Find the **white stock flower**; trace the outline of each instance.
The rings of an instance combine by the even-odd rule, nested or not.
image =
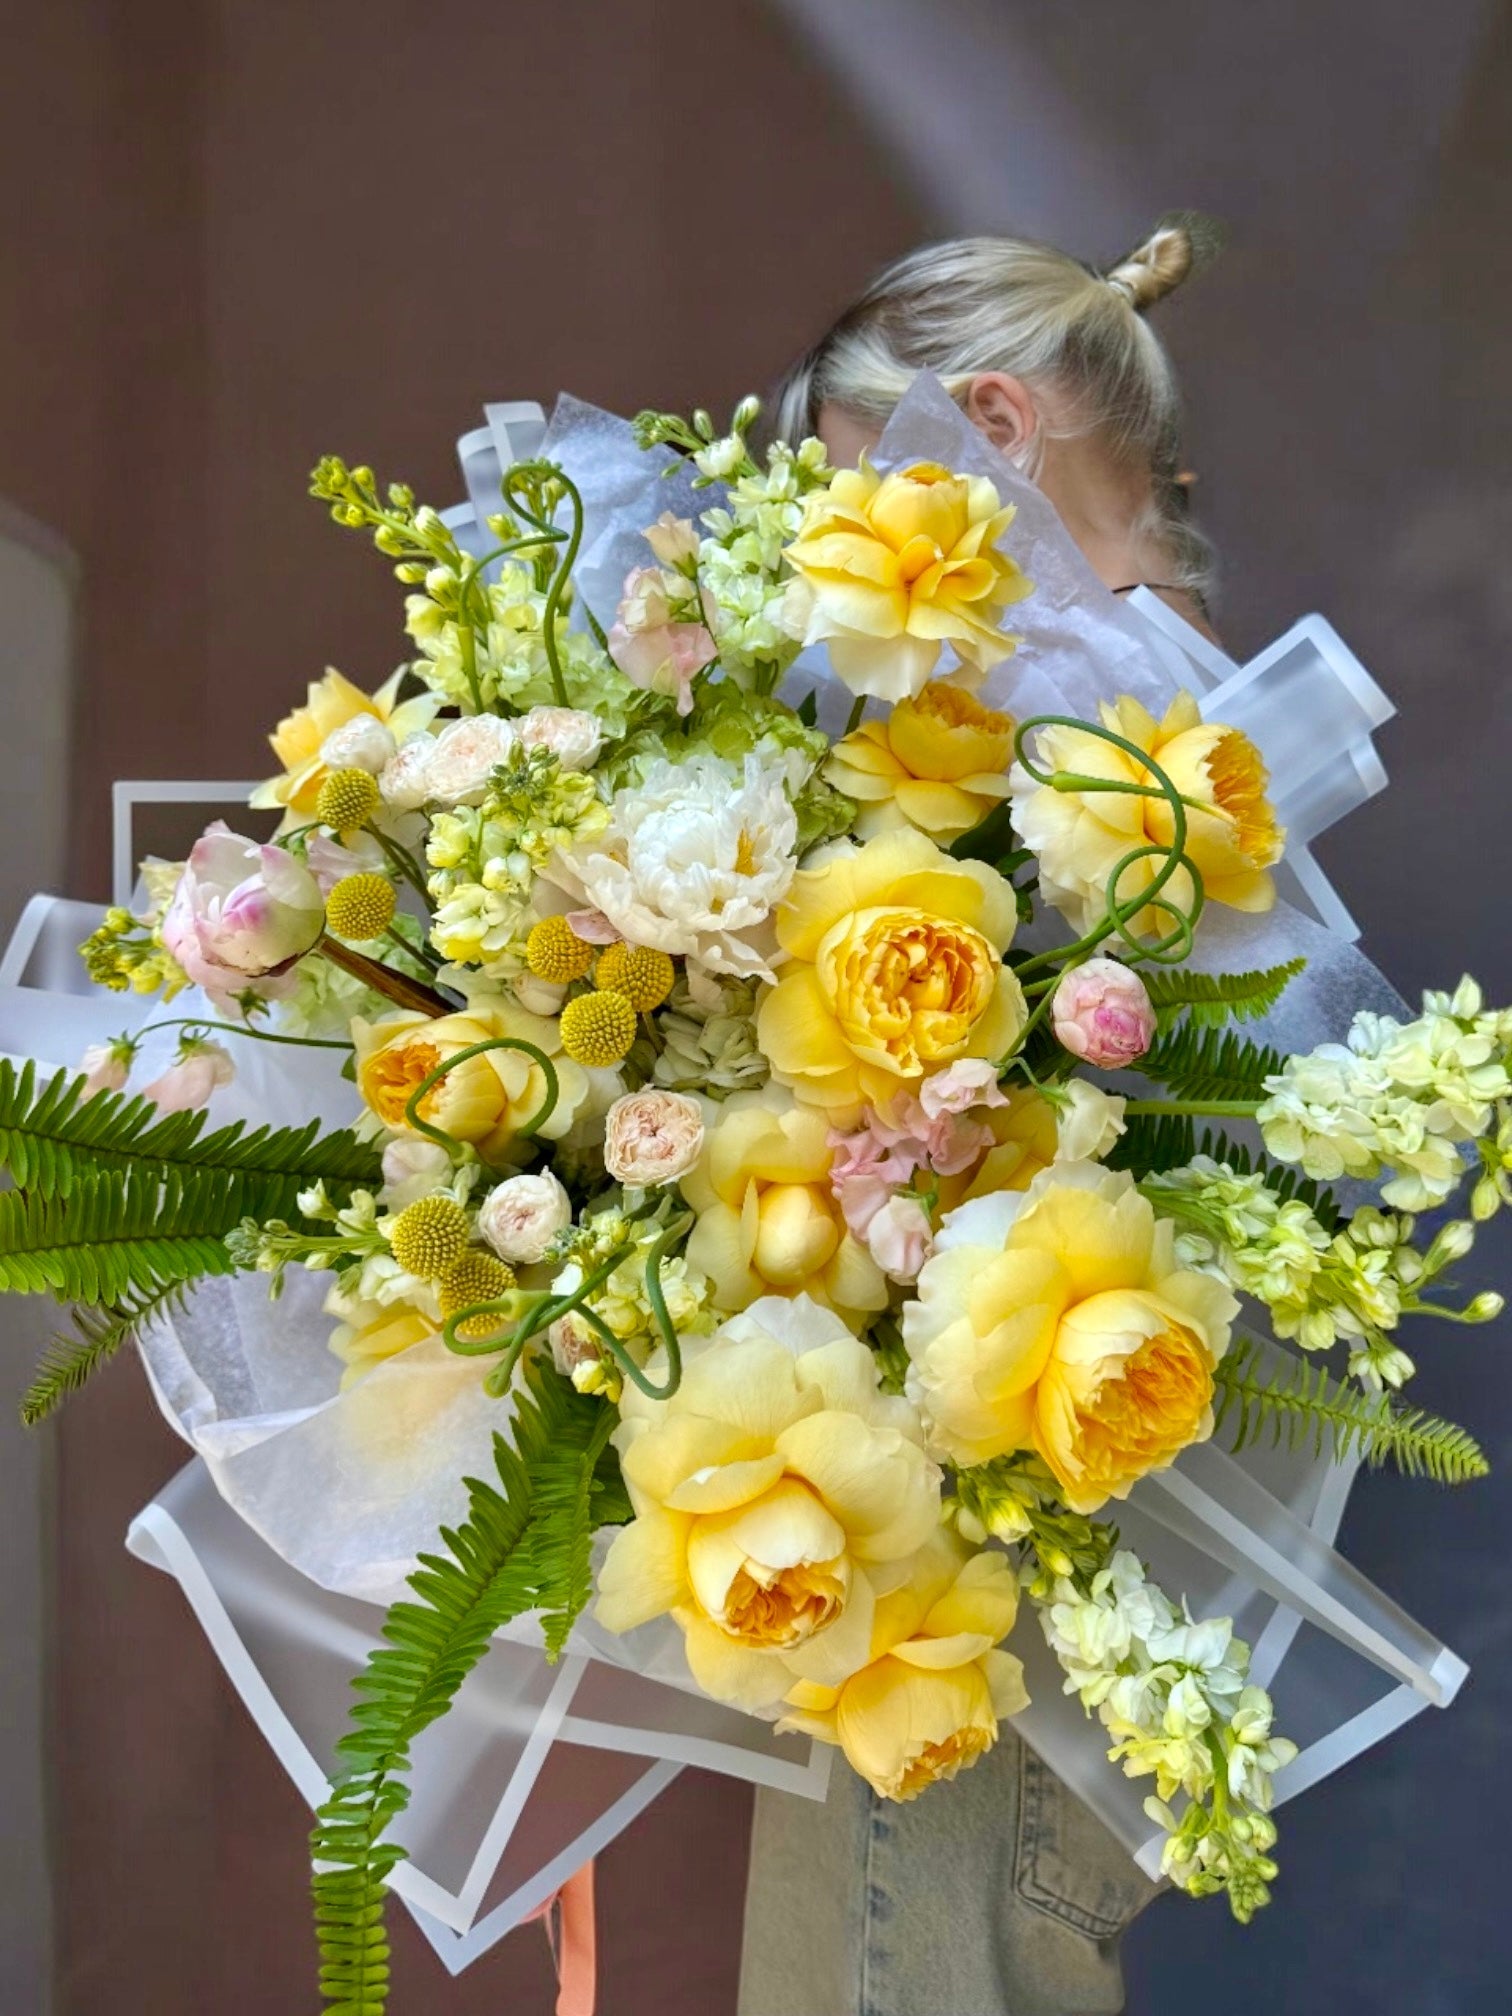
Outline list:
[[[560,851],[542,872],[578,901],[595,905],[627,941],[679,955],[713,972],[770,979],[774,939],[768,919],[791,881],[796,863],[797,822],[780,769],[748,756],[742,768],[701,753],[678,765],[661,758],[651,763],[640,786],[616,794],[605,830]]]
[[[558,1234],[572,1222],[572,1207],[567,1192],[554,1174],[547,1172],[509,1177],[495,1187],[482,1202],[477,1221],[480,1234],[501,1258],[514,1264],[532,1264],[542,1259]]]
[[[384,1149],[382,1159],[383,1186],[380,1195],[382,1204],[390,1211],[400,1212],[413,1202],[445,1187],[452,1175],[452,1158],[440,1144],[421,1137],[402,1136],[391,1140]]]

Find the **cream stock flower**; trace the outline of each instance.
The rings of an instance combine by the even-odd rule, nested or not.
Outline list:
[[[511,1037],[531,1043],[552,1061],[558,1078],[558,1101],[539,1131],[544,1138],[557,1139],[567,1132],[591,1091],[588,1073],[562,1054],[556,1023],[532,1015],[503,997],[476,994],[467,1010],[434,1019],[403,1010],[369,1023],[359,1018],[352,1023],[358,1089],[365,1103],[386,1128],[406,1132],[405,1108],[411,1095],[435,1067],[473,1045],[496,1037]],[[472,1142],[487,1161],[496,1159],[540,1108],[545,1096],[544,1076],[535,1060],[521,1050],[498,1049],[470,1059],[453,1069],[425,1094],[420,1116],[460,1142]]]
[[[758,1037],[777,1077],[792,1085],[800,1099],[839,1113],[868,1104],[884,1114],[895,1095],[916,1092],[927,1075],[961,1057],[999,1058],[1010,1049],[1025,1021],[1025,1003],[1018,982],[1002,960],[1018,920],[1013,889],[982,862],[954,860],[917,831],[905,830],[879,835],[861,847],[838,846],[820,864],[797,872],[777,917],[777,938],[788,959],[758,1014]]]
[[[560,851],[542,872],[574,901],[600,910],[626,942],[660,949],[714,973],[770,978],[770,914],[792,879],[798,827],[781,767],[748,755],[742,768],[702,753],[677,764],[661,758],[649,764],[641,784],[616,793],[605,829]]]
[[[830,1185],[831,1151],[827,1119],[819,1109],[799,1106],[780,1093],[738,1094],[727,1101],[706,1134],[699,1162],[680,1180],[684,1195],[700,1216],[686,1248],[689,1261],[710,1277],[717,1307],[738,1311],[765,1294],[807,1295],[851,1320],[887,1306],[887,1285],[879,1267],[849,1231]]]
[[[1208,899],[1243,911],[1268,911],[1276,896],[1269,870],[1282,858],[1285,835],[1266,796],[1267,770],[1255,746],[1241,732],[1216,722],[1203,722],[1194,696],[1181,692],[1158,724],[1140,703],[1127,697],[1101,707],[1103,725],[1143,750],[1160,765],[1187,802],[1186,855],[1200,874]],[[1060,790],[1035,782],[1020,764],[1011,773],[1014,822],[1024,844],[1039,857],[1043,893],[1080,933],[1093,929],[1105,915],[1108,878],[1123,856],[1147,844],[1170,846],[1174,834],[1167,800],[1118,790]],[[1142,785],[1154,782],[1146,767],[1122,749],[1081,728],[1049,727],[1036,736],[1035,761],[1041,770]],[[1118,882],[1121,900],[1137,896],[1163,866],[1158,856],[1131,863]],[[1132,927],[1145,935],[1162,936],[1172,927],[1170,915],[1153,907],[1135,916]],[[1187,910],[1193,897],[1190,877],[1180,869],[1167,886],[1173,901]]]
[[[294,710],[279,723],[269,739],[283,773],[256,788],[249,803],[260,808],[282,807],[285,814],[279,831],[312,821],[321,788],[332,767],[324,748],[332,736],[366,716],[386,730],[395,745],[428,728],[442,702],[434,694],[422,694],[401,702],[398,697],[404,674],[403,668],[369,696],[338,672],[329,668],[321,680],[310,683],[306,705]],[[368,759],[357,767],[370,768]]]
[[[842,1748],[849,1763],[883,1797],[903,1802],[976,1762],[996,1741],[999,1720],[1029,1705],[1019,1658],[994,1649],[1013,1627],[1017,1612],[1017,1582],[1007,1555],[994,1551],[971,1554],[953,1534],[942,1528],[920,1549],[907,1582],[877,1600],[868,1664],[837,1686],[801,1680],[790,1692],[780,1730],[805,1733]]]
[[[798,537],[785,551],[794,575],[786,614],[790,629],[806,645],[826,643],[834,672],[852,692],[897,701],[923,688],[945,643],[978,675],[1013,652],[1016,641],[1000,629],[1002,611],[1032,592],[1032,583],[996,545],[1015,517],[988,478],[957,476],[935,463],[919,462],[882,478],[864,458],[859,469],[840,471],[807,501]]]
[[[811,1300],[760,1300],[708,1340],[690,1344],[681,1385],[669,1401],[653,1401],[627,1385],[615,1441],[636,1517],[615,1536],[600,1573],[597,1618],[617,1633],[669,1612],[682,1627],[692,1676],[712,1696],[750,1708],[774,1707],[799,1677],[835,1686],[869,1657],[877,1594],[893,1586],[939,1520],[940,1475],[924,1454],[919,1424],[908,1402],[881,1394],[872,1353]]]
[[[1052,1470],[1070,1507],[1089,1513],[1212,1432],[1212,1371],[1225,1352],[1238,1303],[1224,1284],[1175,1263],[1173,1226],[1156,1215],[1128,1175],[1086,1163],[1065,1163],[1043,1172],[1023,1195],[1005,1191],[970,1201],[948,1215],[902,1320],[911,1361],[908,1389],[926,1419],[934,1447],[960,1464],[973,1465],[1012,1451],[1035,1449]]]
[[[988,708],[956,682],[932,680],[916,696],[900,701],[885,719],[866,721],[836,743],[823,769],[826,780],[861,806],[854,831],[862,839],[909,824],[946,843],[980,822],[1007,794],[1014,735],[1011,718]]]

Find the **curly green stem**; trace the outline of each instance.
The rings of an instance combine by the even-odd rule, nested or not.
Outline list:
[[[442,1146],[454,1157],[463,1144],[445,1130],[432,1125],[420,1115],[420,1102],[450,1071],[473,1058],[495,1050],[512,1049],[529,1055],[540,1068],[545,1082],[545,1094],[537,1112],[517,1129],[518,1134],[527,1138],[535,1136],[554,1110],[559,1098],[559,1079],[552,1060],[536,1046],[523,1039],[508,1037],[493,1037],[465,1047],[440,1063],[421,1080],[405,1104],[405,1126]]]

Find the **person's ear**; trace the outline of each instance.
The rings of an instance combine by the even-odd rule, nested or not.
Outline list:
[[[1004,373],[986,373],[975,376],[968,385],[965,408],[969,419],[1001,452],[1010,457],[1022,452],[1038,432],[1039,417],[1028,389],[1020,379]]]

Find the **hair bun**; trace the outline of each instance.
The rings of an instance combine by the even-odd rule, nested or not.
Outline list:
[[[1145,311],[1180,285],[1197,266],[1206,263],[1222,247],[1222,229],[1211,220],[1190,211],[1163,216],[1150,236],[1104,275],[1105,283],[1123,294],[1137,311]]]

